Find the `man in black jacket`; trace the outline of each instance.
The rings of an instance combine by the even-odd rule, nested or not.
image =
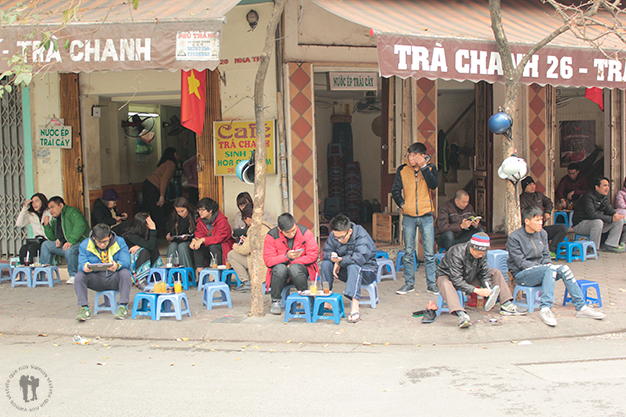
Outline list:
[[[463,189],[457,191],[454,198],[439,206],[435,229],[435,236],[437,244],[445,250],[457,244],[469,241],[472,235],[485,231],[480,226],[480,218],[477,218],[473,207],[469,203],[470,199],[469,194]]]
[[[128,213],[117,213],[117,201],[121,200],[114,188],[108,188],[108,189],[104,190],[101,198],[95,201],[91,216],[93,225],[100,224],[106,224],[119,236],[123,235],[128,227],[130,226],[130,222],[127,221],[128,217]]]
[[[505,315],[519,315],[527,313],[527,309],[516,305],[512,302],[513,297],[507,284],[501,272],[497,269],[489,268],[485,255],[490,248],[489,236],[483,232],[473,235],[469,242],[456,245],[448,250],[440,263],[436,272],[437,279],[436,283],[442,297],[449,306],[450,314],[457,314],[459,318],[459,328],[466,328],[471,326],[470,318],[461,305],[457,292],[458,289],[469,295],[473,293],[483,297],[490,297],[494,291],[494,297],[498,297],[500,304],[500,314]],[[488,310],[492,308],[493,304],[486,303],[484,307]]]
[[[573,221],[573,226],[575,233],[583,235],[589,235],[591,240],[595,242],[596,248],[600,248],[601,236],[604,232],[608,234],[605,244],[601,249],[608,252],[624,253],[624,246],[620,245],[620,240],[623,228],[624,220],[624,216],[618,214],[614,208],[610,204],[607,196],[609,191],[609,180],[605,177],[597,177],[592,184],[595,186],[584,194],[574,208]]]

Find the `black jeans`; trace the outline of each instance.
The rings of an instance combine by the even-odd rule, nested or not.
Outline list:
[[[471,228],[467,230],[462,230],[457,237],[453,232],[449,231],[442,233],[436,240],[437,245],[441,248],[447,250],[451,247],[457,244],[464,243],[470,240],[472,235],[478,233],[485,231],[481,228]]]
[[[192,250],[196,267],[201,268],[209,266],[211,259],[212,254],[219,266],[223,264],[222,253],[222,244],[215,244],[207,246],[202,246],[196,250]]]
[[[26,256],[27,252],[29,254],[29,258],[32,263],[34,257],[39,255],[40,247],[41,249],[41,244],[39,243],[33,243],[29,244],[27,243],[21,247],[19,252],[20,264],[24,266],[24,260]]]
[[[279,264],[272,267],[271,282],[271,297],[272,301],[277,301],[281,300],[281,294],[283,289],[289,280],[290,279],[292,284],[295,286],[298,291],[303,291],[307,289],[309,274],[306,266],[301,264],[293,264],[289,265],[283,264]]]
[[[158,206],[157,203],[160,198],[160,191],[156,186],[147,180],[144,180],[142,187],[142,195],[143,201],[141,209],[142,211],[150,213],[152,219],[156,225],[158,237],[164,237],[166,234],[166,226],[167,218],[166,203],[162,206]]]
[[[555,253],[556,253],[558,244],[564,240],[567,235],[569,228],[565,225],[552,225],[548,226],[544,226],[544,230],[548,233],[549,247],[549,251]]]

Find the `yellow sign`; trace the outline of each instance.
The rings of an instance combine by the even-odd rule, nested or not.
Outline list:
[[[235,168],[240,161],[249,159],[256,147],[256,125],[255,121],[214,121],[214,137],[215,175],[219,176],[230,175],[236,175]],[[275,120],[269,120],[265,122],[266,154],[266,161],[267,173],[275,173]]]

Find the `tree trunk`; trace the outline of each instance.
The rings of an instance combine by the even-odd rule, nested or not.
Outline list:
[[[264,208],[266,185],[266,152],[265,129],[264,83],[271,55],[272,48],[275,38],[276,29],[283,11],[286,0],[275,0],[272,16],[268,25],[265,42],[258,70],[255,78],[254,97],[256,132],[255,169],[254,198],[254,205],[251,228],[248,233],[251,245],[252,266],[251,275],[251,316],[263,316],[263,295],[262,286],[265,280],[263,273],[263,253],[264,235],[261,228]]]

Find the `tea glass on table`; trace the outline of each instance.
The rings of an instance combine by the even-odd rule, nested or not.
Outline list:
[[[311,282],[309,288],[310,292],[312,295],[317,293],[317,283],[315,282]]]
[[[322,282],[323,293],[326,295],[330,294],[330,287],[329,282]]]
[[[180,266],[179,259],[179,257],[177,256],[173,256],[172,258],[172,262],[174,267],[177,268]]]

